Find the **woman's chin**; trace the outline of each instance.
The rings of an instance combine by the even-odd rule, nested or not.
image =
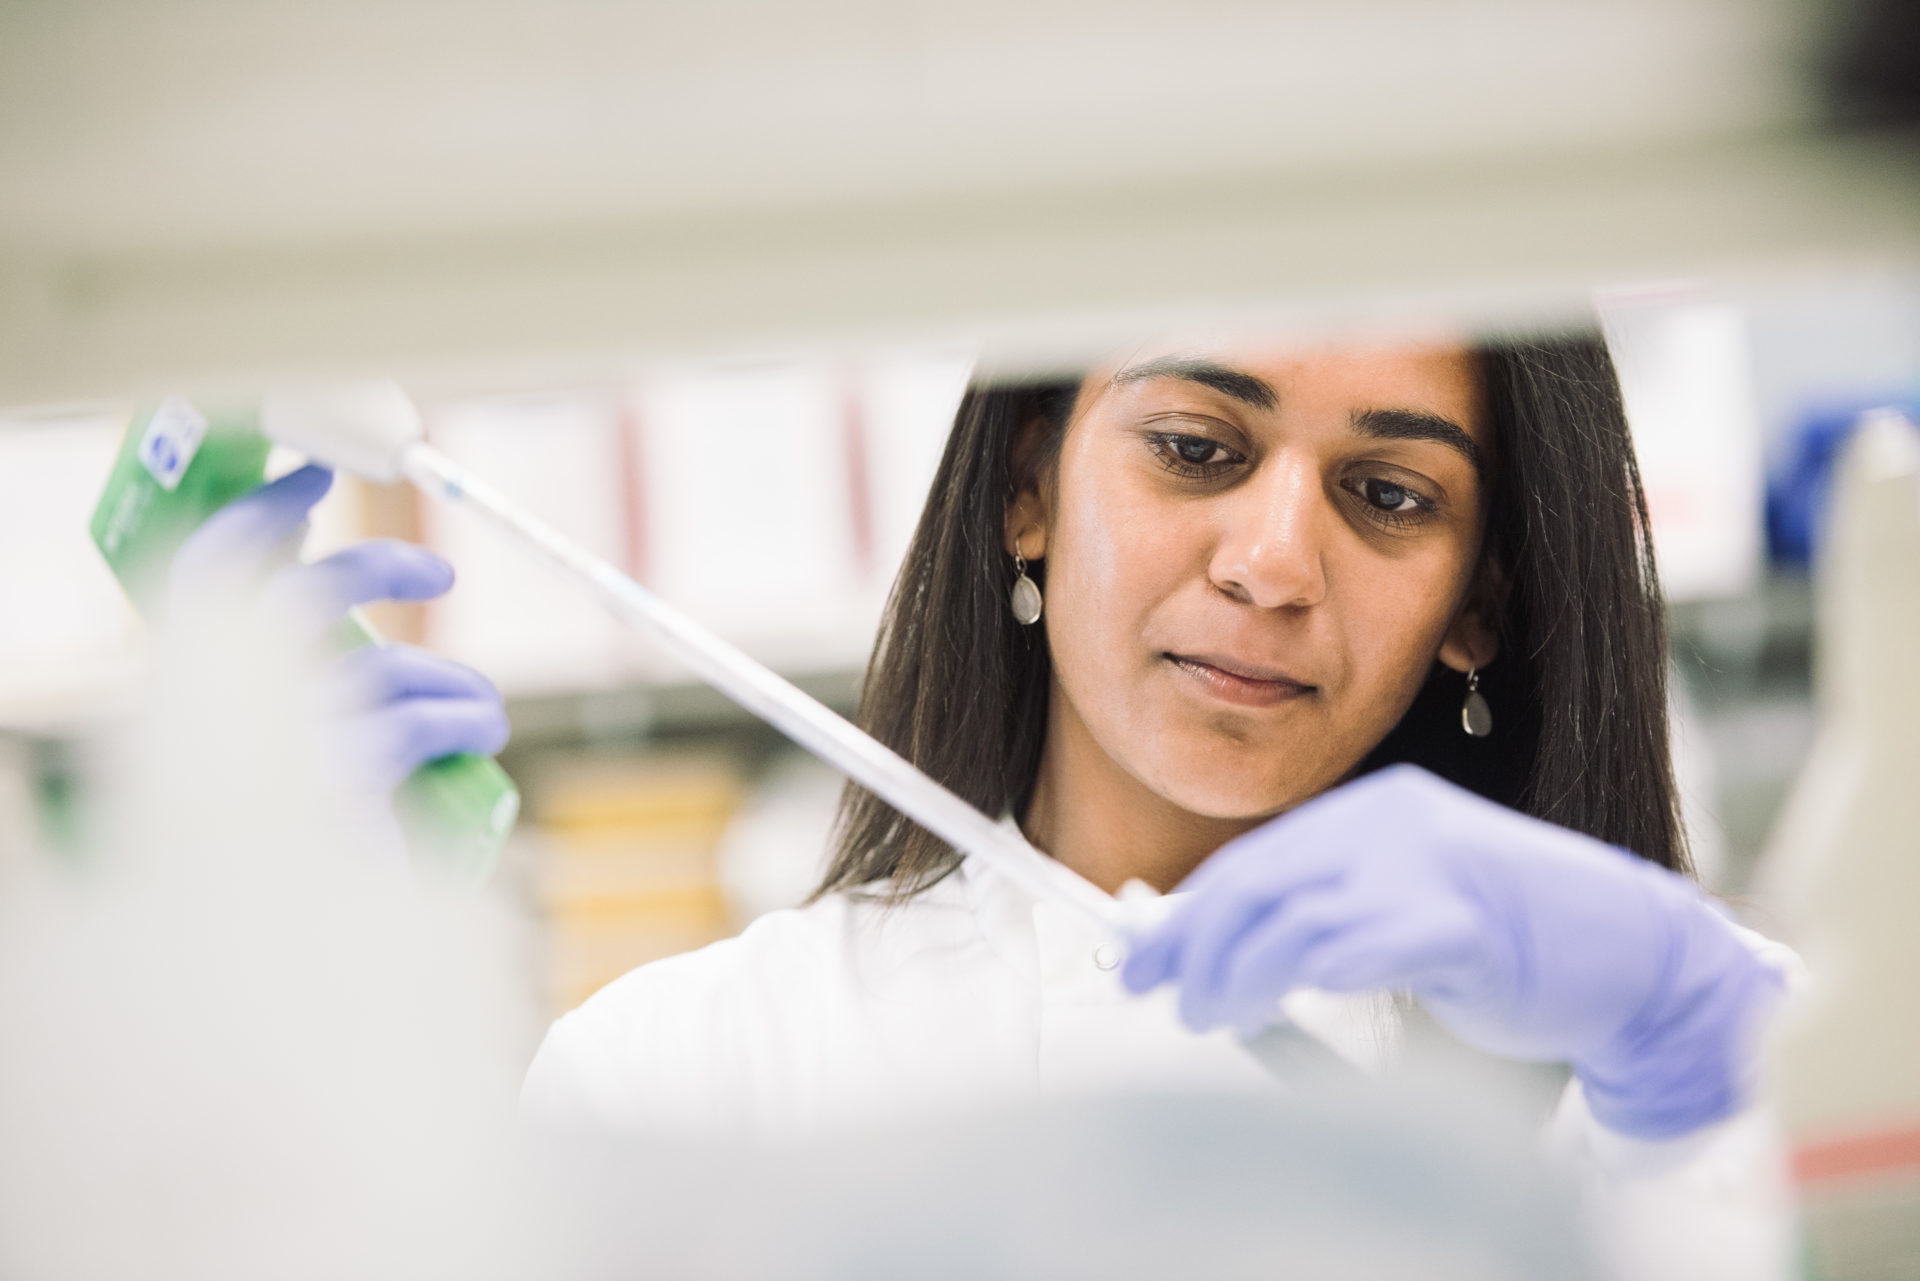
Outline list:
[[[1150,736],[1158,748],[1151,759],[1127,761],[1129,772],[1164,800],[1196,816],[1217,821],[1260,821],[1292,808],[1336,783],[1345,770],[1325,753],[1307,750],[1316,736],[1293,733],[1264,735],[1265,742],[1226,737],[1210,724],[1197,726],[1163,723],[1163,732]]]
[[[1258,822],[1283,812],[1309,798],[1313,793],[1266,775],[1242,778],[1211,771],[1203,775],[1183,769],[1178,777],[1154,777],[1151,785],[1159,795],[1179,808],[1202,818],[1219,821]]]

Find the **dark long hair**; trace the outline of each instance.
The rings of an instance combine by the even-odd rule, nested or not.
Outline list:
[[[1687,870],[1668,745],[1664,616],[1648,535],[1646,506],[1612,361],[1597,334],[1494,343],[1476,349],[1498,452],[1484,554],[1504,592],[1500,657],[1481,672],[1481,689],[1496,713],[1496,732],[1485,740],[1468,737],[1459,725],[1465,678],[1437,663],[1402,720],[1365,759],[1359,771],[1410,761],[1502,804],[1620,846],[1664,867]],[[1020,432],[1037,423],[1043,433],[1031,467],[1045,467],[1056,453],[1077,396],[1077,378],[972,387],[966,394],[882,622],[860,703],[861,726],[985,813],[1022,812],[1035,781],[1046,727],[1052,664],[1042,628],[1015,625],[1007,603],[1014,570],[1002,544],[1006,505],[1029,476],[1013,475],[1013,445]],[[843,795],[833,861],[816,895],[887,880],[889,896],[910,896],[957,867],[955,851],[861,787],[850,783]]]

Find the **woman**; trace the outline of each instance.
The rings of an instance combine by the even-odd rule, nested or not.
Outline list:
[[[1148,346],[1074,379],[976,387],[965,398],[877,643],[861,711],[869,730],[975,805],[1019,824],[1060,894],[1097,902],[1131,882],[1175,894],[1125,955],[1083,915],[959,856],[858,788],[848,790],[834,863],[809,905],[763,918],[735,939],[635,970],[556,1023],[529,1072],[522,1101],[530,1117],[562,1125],[790,1131],[1002,1098],[1123,1086],[1269,1086],[1236,1035],[1284,1018],[1353,1058],[1367,1059],[1379,1028],[1367,992],[1407,990],[1461,1040],[1504,1055],[1572,1064],[1574,1115],[1589,1107],[1604,1141],[1692,1136],[1741,1109],[1756,1026],[1783,986],[1777,958],[1714,913],[1686,879],[1665,726],[1663,631],[1640,488],[1611,363],[1597,337],[1484,345]],[[433,755],[498,747],[497,699],[478,677],[414,651],[393,650],[370,675],[366,739],[391,779]],[[330,603],[438,593],[448,576],[415,549],[369,544],[302,571]],[[325,488],[300,472],[211,523],[260,542]]]
[[[1739,1110],[1754,1027],[1782,980],[1689,886],[1667,752],[1662,621],[1638,480],[1611,363],[1597,337],[1487,347],[1144,348],[1077,379],[974,388],[965,398],[877,642],[861,710],[867,729],[975,805],[1019,823],[1064,893],[1097,899],[1132,881],[1191,892],[1125,958],[1125,989],[1177,991],[1178,1002],[1138,999],[1113,980],[1121,954],[1076,914],[960,857],[870,794],[849,787],[832,868],[808,906],[762,919],[737,939],[634,971],[555,1024],[529,1074],[525,1108],[546,1120],[649,1127],[789,1129],[1040,1091],[1252,1081],[1260,1072],[1230,1034],[1288,1015],[1350,1055],[1363,1055],[1367,1025],[1321,991],[1411,989],[1456,1036],[1504,1055],[1571,1062],[1596,1116],[1615,1133],[1659,1140],[1692,1132]]]

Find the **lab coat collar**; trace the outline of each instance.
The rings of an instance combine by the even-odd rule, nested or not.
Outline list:
[[[1003,815],[998,822],[1002,829],[1019,838],[1019,853],[1038,876],[1051,884],[1062,896],[1080,901],[1097,910],[1111,911],[1116,899],[1056,859],[1040,851],[1029,843],[1011,815]],[[970,856],[964,861],[970,876],[978,875],[1015,889],[1008,878],[1000,875],[982,860]]]
[[[965,884],[969,906],[993,952],[1043,991],[1058,992],[1064,975],[1074,976],[1067,985],[1085,995],[1096,989],[1116,1001],[1125,997],[1114,972],[1128,942],[1124,936],[1102,928],[1093,918],[1049,897],[1036,897],[1024,884],[1002,873],[992,862],[966,856],[957,874]],[[1022,837],[1017,856],[1028,860],[1031,875],[1050,884],[1061,899],[1077,901],[1111,916],[1119,903],[1122,919],[1137,917],[1144,929],[1160,916],[1172,900],[1141,884],[1119,897],[1109,895],[1068,867],[1031,846]],[[1022,835],[1011,816],[1003,816],[999,824],[1013,835]],[[1088,963],[1098,954],[1102,963],[1090,970]]]
[[[1061,903],[1039,898],[983,860],[967,856],[956,874],[964,879],[969,904],[990,949],[1037,988],[1044,1003],[1065,999],[1077,1004],[1122,1003],[1130,999],[1114,972],[1085,964],[1103,948],[1114,948],[1115,963],[1123,955],[1127,940],[1102,931],[1093,920]],[[1288,1019],[1364,1070],[1377,1071],[1397,1054],[1402,1026],[1390,996],[1384,993],[1338,994],[1312,989],[1295,989],[1280,1002]],[[1060,894],[1110,911],[1117,902],[1131,934],[1143,933],[1159,922],[1186,895],[1158,893],[1141,882],[1130,882],[1119,896],[1109,895],[1071,869],[1023,842],[1023,854],[1035,872],[1057,887]],[[1002,816],[1001,826],[1020,834],[1011,816]]]

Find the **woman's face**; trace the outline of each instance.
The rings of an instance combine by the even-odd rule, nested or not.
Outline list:
[[[1276,351],[1148,349],[1087,378],[1053,469],[1009,508],[1008,549],[1045,562],[1045,621],[1056,681],[1049,733],[1077,736],[1168,803],[1220,820],[1262,817],[1293,806],[1337,783],[1388,733],[1410,704],[1436,657],[1461,671],[1493,658],[1494,637],[1468,602],[1478,566],[1494,447],[1474,363],[1463,347],[1338,348]]]

